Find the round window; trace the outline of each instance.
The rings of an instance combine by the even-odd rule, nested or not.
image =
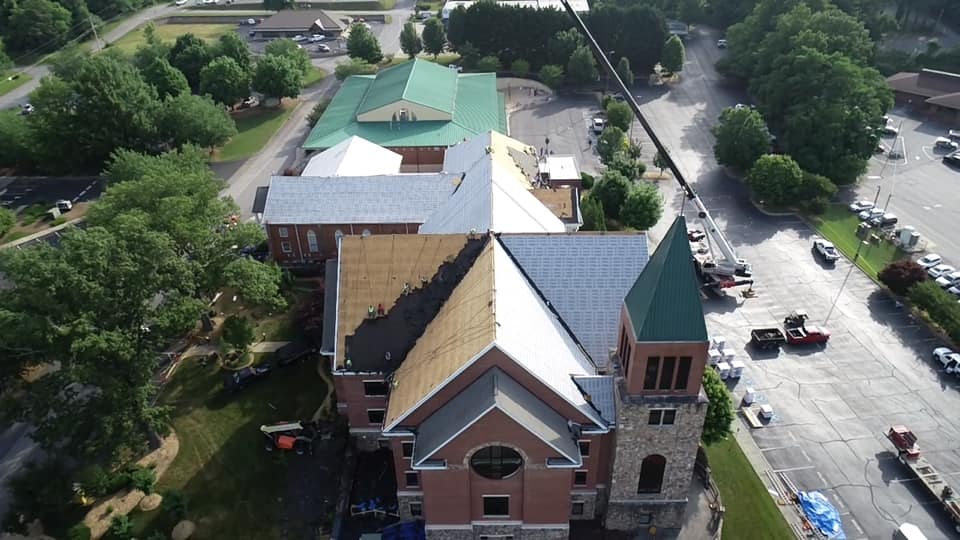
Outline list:
[[[481,449],[474,453],[470,461],[472,469],[478,474],[486,478],[493,479],[500,479],[505,478],[515,473],[522,466],[522,458],[519,453],[510,448],[501,446],[490,446]]]

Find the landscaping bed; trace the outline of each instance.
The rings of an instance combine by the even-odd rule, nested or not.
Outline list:
[[[877,279],[877,275],[888,263],[907,257],[907,254],[894,245],[884,240],[872,241],[860,248],[861,239],[856,236],[856,228],[860,222],[856,214],[852,212],[843,204],[834,204],[828,206],[822,215],[809,217],[810,222],[821,236],[830,240],[849,258],[853,260],[859,247],[860,251],[856,264],[873,279]]]

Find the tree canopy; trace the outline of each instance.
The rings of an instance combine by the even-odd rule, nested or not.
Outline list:
[[[60,4],[51,0],[24,0],[7,4],[11,8],[7,17],[7,23],[0,27],[6,47],[14,51],[28,51],[32,50],[51,51],[60,47],[71,37],[72,15],[70,11]]]
[[[300,70],[289,57],[281,56],[274,56],[268,55],[257,62],[252,82],[253,87],[258,91],[269,97],[280,99],[287,97],[293,98],[298,96],[302,90],[303,78]]]
[[[583,220],[583,224],[580,230],[587,231],[607,231],[606,227],[605,216],[602,204],[596,197],[589,195],[582,199],[581,204],[581,213]]]
[[[621,57],[615,68],[617,74],[628,88],[634,84],[634,74],[630,66],[629,58]]]
[[[757,160],[747,176],[747,183],[759,199],[763,202],[777,205],[788,204],[794,201],[794,197],[802,187],[803,175],[801,168],[791,157],[782,155],[764,155]]]
[[[576,84],[582,84],[594,82],[599,75],[597,69],[595,60],[590,50],[585,46],[579,46],[571,55],[567,64],[567,74],[570,81]]]
[[[288,58],[301,74],[301,77],[306,76],[312,68],[311,62],[308,53],[291,39],[280,39],[269,42],[265,49],[265,53],[269,56],[279,56]]]
[[[682,71],[685,60],[685,51],[683,43],[678,36],[672,35],[665,43],[662,51],[661,64],[663,68],[672,73],[677,73]]]
[[[165,99],[157,119],[157,128],[161,139],[168,148],[177,148],[190,144],[211,149],[223,145],[237,133],[235,122],[225,111],[223,107],[217,104],[209,96],[198,96],[185,93]]]
[[[563,67],[559,65],[547,64],[540,69],[539,76],[540,81],[550,88],[555,89],[559,88],[563,84],[565,76]]]
[[[620,212],[620,220],[625,225],[640,230],[647,230],[655,226],[663,214],[663,198],[656,186],[652,183],[640,181],[634,184],[623,203]]]
[[[204,41],[192,34],[188,33],[178,37],[169,52],[168,59],[171,65],[181,71],[185,76],[192,90],[199,91],[201,70],[212,60],[213,54]]]
[[[769,152],[770,148],[769,133],[760,113],[754,109],[746,107],[738,108],[727,108],[721,114],[719,124],[713,128],[716,139],[714,153],[718,163],[744,171],[749,171],[757,159]]]
[[[702,439],[706,444],[714,443],[724,439],[731,433],[731,426],[734,419],[734,411],[732,399],[729,391],[716,370],[712,369],[705,369],[703,376],[703,388],[709,402],[703,426]]]
[[[363,23],[355,23],[349,27],[349,34],[346,42],[348,53],[351,58],[360,59],[364,60],[372,64],[376,64],[382,60],[383,56],[380,45],[375,35]]]
[[[170,65],[166,58],[162,57],[158,57],[153,60],[153,62],[141,71],[144,80],[154,88],[161,99],[171,96],[176,96],[190,92],[189,84],[182,72]]]
[[[402,51],[411,59],[415,58],[419,53],[423,51],[423,43],[420,36],[412,22],[407,22],[404,25],[400,35],[400,42]]]
[[[438,18],[430,18],[425,24],[422,36],[423,49],[428,53],[433,55],[435,59],[444,51],[446,44],[446,37],[442,21]]]
[[[485,56],[478,61],[476,65],[476,70],[482,72],[498,72],[501,66],[499,59],[495,56]]]
[[[227,57],[233,60],[240,68],[249,73],[252,67],[251,53],[247,42],[235,32],[227,32],[218,38],[218,40],[214,48],[215,56],[220,57]]]
[[[659,9],[648,5],[638,4],[618,4],[602,2],[592,7],[590,13],[586,16],[585,21],[603,51],[614,51],[617,55],[627,57],[634,68],[644,72],[651,70],[654,65],[661,60],[662,50],[669,35],[667,31],[664,15]]]
[[[548,44],[548,58],[550,62],[562,65],[566,65],[575,51],[579,48],[585,46],[584,39],[577,29],[573,28],[568,28],[560,31],[550,37]]]
[[[607,169],[591,190],[590,196],[596,198],[601,204],[603,209],[608,217],[615,219],[619,219],[621,215],[621,209],[631,189],[631,182],[616,170]]]
[[[238,64],[231,56],[221,56],[211,61],[200,73],[200,93],[208,95],[216,102],[231,107],[249,95],[250,85],[250,77],[249,72]]]
[[[609,125],[616,127],[625,132],[629,131],[634,118],[634,114],[630,106],[623,102],[612,100],[606,106],[607,121]]]
[[[600,156],[602,162],[607,163],[611,161],[616,153],[620,152],[626,149],[627,141],[624,131],[618,127],[614,126],[607,126],[600,135],[597,141],[597,150]]]

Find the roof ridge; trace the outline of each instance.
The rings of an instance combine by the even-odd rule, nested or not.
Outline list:
[[[425,105],[417,101],[410,100],[407,95],[407,91],[410,85],[410,81],[413,79],[414,73],[418,65],[418,58],[411,59],[411,67],[409,72],[404,82],[404,87],[401,93],[401,99],[419,104],[425,106]]]

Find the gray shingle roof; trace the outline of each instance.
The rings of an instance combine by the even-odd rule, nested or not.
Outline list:
[[[417,174],[404,174],[358,177],[278,177],[272,177],[263,215],[263,223],[284,224],[329,224],[422,223],[453,193],[459,174],[431,173]]]
[[[616,426],[615,391],[615,385],[613,376],[598,375],[596,376],[574,376],[574,381],[584,393],[588,395],[593,406],[600,412],[603,419],[607,421],[609,426]]]
[[[565,418],[545,404],[538,398],[498,368],[491,368],[455,397],[445,404],[420,425],[417,431],[413,457],[413,462],[416,466],[428,459],[456,436],[492,409],[497,408],[557,451],[562,457],[561,463],[565,465],[578,465],[582,462],[578,445]]]
[[[337,299],[338,289],[339,267],[337,259],[328,259],[325,264],[325,273],[323,327],[323,333],[321,347],[321,353],[333,354],[336,340]]]
[[[607,367],[609,350],[616,347],[620,313],[623,300],[648,261],[647,237],[644,233],[630,234],[577,233],[573,234],[500,234],[500,241],[514,257],[522,269],[562,318],[598,367]]]

